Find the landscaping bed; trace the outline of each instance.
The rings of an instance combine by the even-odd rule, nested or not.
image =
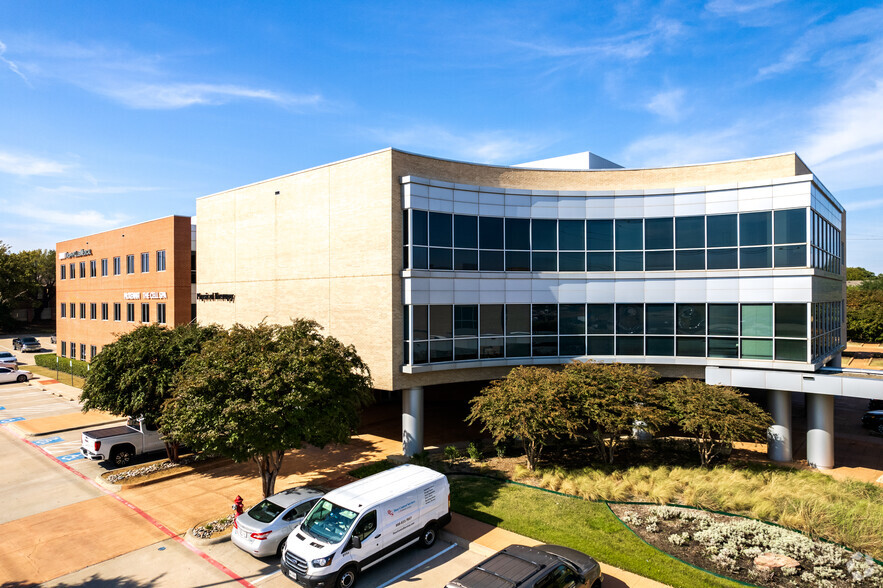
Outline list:
[[[133,486],[163,479],[194,471],[201,466],[220,465],[223,460],[206,457],[201,454],[187,454],[181,457],[177,463],[173,463],[167,458],[151,462],[139,464],[106,472],[100,475],[101,480],[107,483],[122,486]]]
[[[686,562],[724,576],[760,586],[830,587],[835,588],[853,586],[883,588],[883,568],[870,557],[828,542],[812,539],[797,532],[751,519],[693,509],[653,505],[611,504],[610,508],[631,530],[649,544]]]

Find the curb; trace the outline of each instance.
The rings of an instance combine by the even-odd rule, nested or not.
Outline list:
[[[232,531],[233,527],[231,526],[220,534],[209,538],[203,538],[195,536],[193,532],[194,527],[189,528],[186,533],[185,536],[186,541],[196,546],[204,546],[217,544],[231,540]]]
[[[226,465],[223,458],[217,460],[218,463],[212,462],[200,464],[198,468],[191,465],[183,466],[166,470],[169,475],[162,476],[158,476],[149,480],[132,482],[133,483],[112,483],[105,480],[101,477],[104,473],[98,475],[95,479],[97,483],[106,488],[116,491],[123,491],[129,489],[147,486],[156,483],[184,476],[193,473],[200,473],[204,471],[208,471]],[[143,464],[138,465],[142,467],[155,462],[147,462]]]
[[[67,432],[81,429],[99,427],[106,425],[123,423],[127,421],[127,418],[122,418],[91,425],[65,427],[47,431],[33,432],[24,431],[14,425],[16,424],[11,422],[10,427],[15,427],[19,433],[27,437],[33,437],[45,435],[49,435],[63,432]]]
[[[493,549],[480,544],[476,542],[471,542],[448,531],[442,529],[439,533],[439,538],[456,545],[461,548],[480,555],[484,557],[488,557],[498,552]]]

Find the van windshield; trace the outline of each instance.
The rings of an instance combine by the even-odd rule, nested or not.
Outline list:
[[[338,543],[343,540],[358,515],[356,512],[343,508],[322,498],[311,511],[302,524],[302,528],[308,533],[319,539],[325,540],[329,543]]]

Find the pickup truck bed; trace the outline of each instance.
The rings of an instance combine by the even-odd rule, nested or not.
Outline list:
[[[110,437],[135,433],[140,433],[140,430],[132,428],[125,425],[120,426],[94,430],[88,432],[88,436],[94,439],[104,439]]]

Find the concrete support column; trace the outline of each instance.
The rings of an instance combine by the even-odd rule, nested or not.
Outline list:
[[[834,465],[834,397],[829,395],[806,393],[807,421],[807,460],[810,465],[818,469],[831,469]]]
[[[792,415],[791,392],[780,390],[768,390],[768,403],[773,421],[767,432],[768,442],[768,457],[772,460],[778,462],[792,462]]]
[[[410,457],[424,450],[424,392],[423,387],[413,387],[402,391],[402,450],[404,455]]]
[[[834,356],[829,361],[827,365],[834,368],[842,368],[842,352],[839,352]]]

